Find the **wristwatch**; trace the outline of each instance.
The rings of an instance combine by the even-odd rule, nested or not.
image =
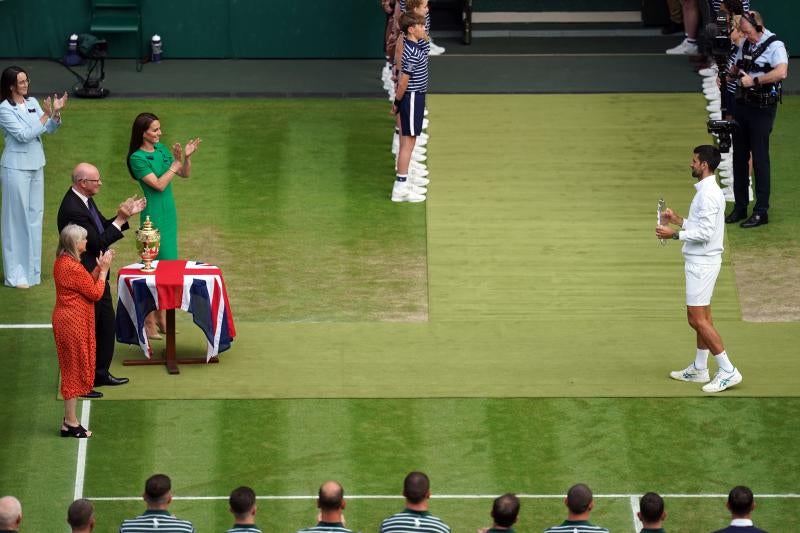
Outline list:
[[[679,240],[679,237],[680,231],[675,231],[672,235],[672,240]]]

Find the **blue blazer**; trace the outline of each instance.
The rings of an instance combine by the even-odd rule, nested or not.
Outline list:
[[[45,158],[42,144],[41,135],[45,133],[53,133],[59,128],[60,122],[49,118],[43,126],[40,121],[43,111],[35,97],[28,97],[25,101],[24,109],[12,104],[7,100],[0,102],[0,129],[2,129],[5,143],[3,152],[0,158],[0,166],[12,169],[23,170],[37,170],[45,166]]]

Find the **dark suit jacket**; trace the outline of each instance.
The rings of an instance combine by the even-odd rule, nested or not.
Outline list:
[[[87,249],[81,260],[86,269],[90,272],[94,269],[97,263],[97,257],[101,251],[107,250],[110,245],[124,237],[123,233],[113,225],[113,219],[107,219],[97,210],[104,227],[104,231],[100,233],[87,207],[79,196],[70,188],[66,193],[59,208],[57,222],[59,232],[67,225],[71,223],[79,225],[87,230]],[[123,231],[129,228],[127,221],[122,227]]]

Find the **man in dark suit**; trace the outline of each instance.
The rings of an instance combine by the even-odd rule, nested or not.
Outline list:
[[[748,487],[742,486],[736,486],[730,492],[728,497],[727,506],[730,511],[732,516],[732,520],[729,526],[716,532],[717,533],[767,533],[763,530],[755,527],[751,518],[751,514],[755,507],[753,492]]]
[[[59,232],[70,223],[79,225],[87,230],[87,245],[86,252],[82,257],[82,264],[91,273],[97,266],[97,258],[100,253],[106,251],[110,245],[123,237],[123,232],[129,228],[127,221],[129,217],[142,211],[147,203],[144,199],[129,198],[120,205],[114,219],[106,219],[99,211],[92,198],[100,190],[102,183],[98,169],[89,163],[79,163],[72,172],[72,186],[66,193],[59,208],[57,223]],[[106,385],[119,385],[127,383],[129,379],[114,377],[109,371],[115,344],[115,318],[109,284],[106,280],[105,293],[95,305],[96,345],[96,362],[95,387]],[[102,397],[102,393],[93,390],[85,397],[96,398]]]

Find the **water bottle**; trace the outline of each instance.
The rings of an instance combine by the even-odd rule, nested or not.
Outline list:
[[[160,63],[162,56],[162,44],[161,37],[156,34],[152,36],[151,43],[151,62],[156,63]]]
[[[78,54],[78,35],[74,33],[70,35],[68,42],[68,50],[66,55],[64,58],[64,63],[69,66],[73,66],[77,65],[81,63],[81,59]]]

